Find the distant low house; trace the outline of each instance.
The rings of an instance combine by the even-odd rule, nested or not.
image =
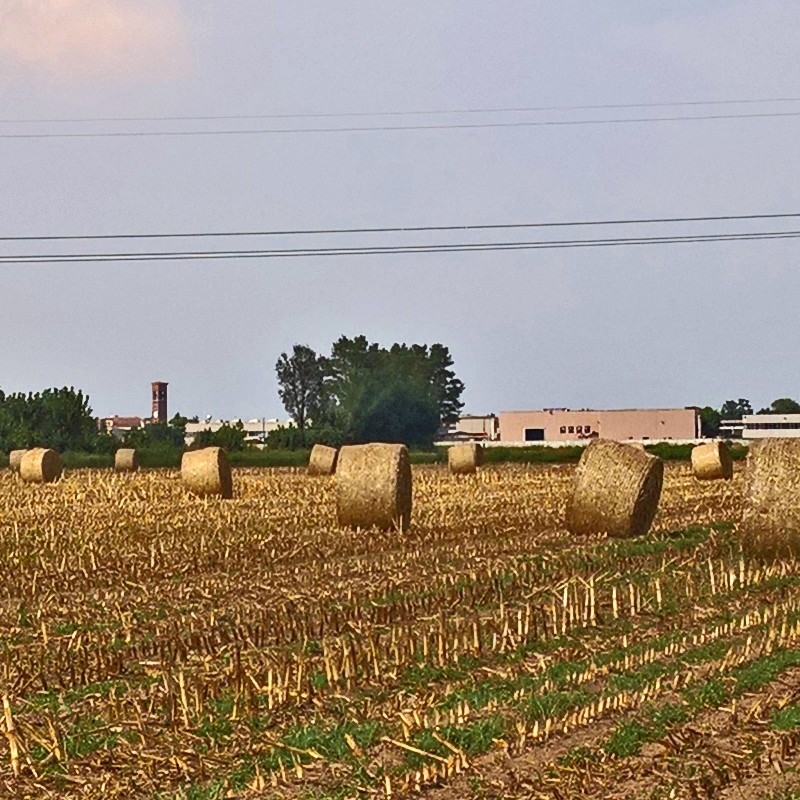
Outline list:
[[[142,418],[133,416],[116,416],[98,419],[98,426],[99,430],[104,431],[113,435],[117,438],[122,439],[128,433],[133,430],[137,430],[142,428],[145,422]]]
[[[499,421],[497,416],[493,414],[487,415],[462,415],[459,419],[455,426],[456,432],[459,436],[480,440],[496,440],[499,436]]]
[[[456,423],[440,429],[437,435],[437,439],[443,442],[452,441],[489,441],[496,440],[499,436],[499,422],[497,416],[493,414],[483,415],[476,415],[466,414],[459,417]]]

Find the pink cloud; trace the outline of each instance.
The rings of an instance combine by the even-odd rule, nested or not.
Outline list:
[[[190,60],[185,18],[174,0],[0,0],[0,66],[10,67],[70,80],[165,78],[176,77],[186,72]]]

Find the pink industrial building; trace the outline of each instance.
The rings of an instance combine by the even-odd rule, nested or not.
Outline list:
[[[500,412],[499,417],[500,440],[509,442],[530,441],[577,441],[596,438],[620,440],[687,440],[701,437],[699,412],[698,408],[664,409],[577,410],[557,408],[534,411],[518,411]]]

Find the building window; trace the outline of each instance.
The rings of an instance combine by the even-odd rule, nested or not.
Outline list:
[[[544,433],[544,429],[540,428],[526,428],[524,431],[524,437],[525,441],[544,441],[545,438]]]
[[[575,432],[574,427],[575,426],[569,426],[568,429],[568,433],[573,433]]]
[[[567,431],[567,430],[566,426],[561,426],[560,428],[560,432],[561,434],[565,434]]]
[[[576,432],[579,434],[583,433],[583,427],[581,426],[577,426],[576,428]]]
[[[584,433],[589,434],[592,432],[591,426],[587,426],[589,425],[585,426],[584,427]]]

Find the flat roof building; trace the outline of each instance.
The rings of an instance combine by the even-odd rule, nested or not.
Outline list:
[[[203,431],[217,432],[224,425],[236,426],[241,423],[245,436],[245,443],[264,443],[267,434],[281,426],[285,426],[291,423],[290,419],[282,422],[277,419],[262,419],[242,420],[238,419],[230,420],[208,420],[200,422],[190,422],[186,424],[185,435],[185,441],[187,445],[191,445],[198,434]]]
[[[701,437],[699,409],[692,407],[677,409],[622,409],[606,410],[554,408],[535,411],[508,411],[499,413],[500,440],[510,442],[580,442],[597,438],[613,439],[618,441],[633,440],[691,440]]]
[[[746,415],[740,420],[723,420],[720,426],[720,434],[751,440],[767,438],[800,438],[800,414],[756,414],[754,415]]]

